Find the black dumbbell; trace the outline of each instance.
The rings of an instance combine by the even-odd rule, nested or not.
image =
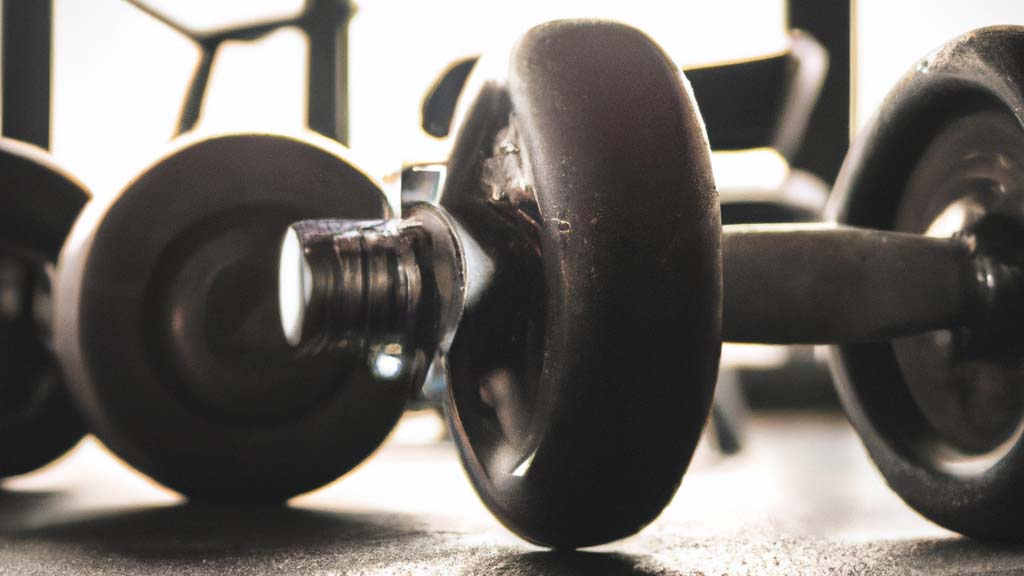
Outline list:
[[[363,350],[396,375],[407,364],[417,373],[420,359],[434,357],[448,369],[448,418],[464,464],[483,500],[502,522],[527,540],[558,547],[597,544],[633,533],[656,516],[670,499],[683,474],[707,414],[721,339],[744,342],[833,344],[841,394],[855,426],[892,488],[925,516],[963,534],[1002,539],[1020,539],[1022,461],[1024,232],[1023,29],[987,28],[959,38],[920,63],[892,93],[845,163],[831,214],[846,225],[720,225],[703,129],[691,101],[667,58],[639,32],[611,24],[563,22],[536,27],[517,44],[506,81],[477,78],[473,103],[465,109],[440,206],[415,205],[401,222],[310,221],[293,224],[281,251],[282,313],[289,341],[308,353],[341,349]]]
[[[282,250],[281,294],[285,332],[303,353],[350,348],[368,355],[369,365],[387,368],[392,375],[421,372],[421,358],[447,367],[449,424],[474,486],[498,518],[523,538],[549,546],[572,547],[610,541],[637,531],[659,513],[675,492],[708,415],[718,361],[720,300],[719,215],[704,128],[675,64],[641,32],[620,25],[592,22],[561,22],[538,27],[523,37],[512,55],[508,78],[477,75],[466,92],[475,96],[463,112],[440,206],[413,205],[401,222],[312,221],[293,225]]]
[[[70,449],[84,435],[84,425],[67,394],[63,377],[50,344],[50,276],[71,225],[89,196],[84,186],[60,169],[45,152],[30,145],[0,137],[0,477],[25,473],[46,464]]]

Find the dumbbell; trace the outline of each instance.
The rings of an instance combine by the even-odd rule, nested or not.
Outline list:
[[[85,187],[59,167],[42,149],[11,139],[0,138],[0,478],[32,471],[53,460],[71,448],[84,435],[84,425],[67,394],[62,375],[50,344],[50,277],[61,247],[73,221],[89,197]]]
[[[830,210],[838,225],[720,225],[705,136],[696,109],[667,58],[638,31],[595,22],[560,22],[535,28],[519,41],[505,81],[477,79],[472,104],[465,108],[440,205],[414,205],[401,221],[318,220],[294,223],[283,241],[279,289],[284,332],[299,351],[357,350],[395,376],[431,357],[448,371],[447,417],[465,467],[486,506],[510,529],[532,542],[561,548],[597,544],[632,534],[655,517],[675,492],[706,419],[721,341],[834,344],[834,370],[851,420],[891,487],[919,512],[943,526],[974,537],[1020,540],[1022,460],[1021,372],[1024,272],[1024,135],[1022,131],[1024,28],[986,28],[956,39],[918,64],[892,93],[847,159]]]
[[[486,76],[483,65],[470,80],[440,204],[411,204],[401,221],[309,220],[292,225],[282,245],[279,295],[285,335],[303,356],[347,349],[364,356],[377,373],[393,376],[421,373],[424,359],[446,372],[448,422],[463,462],[481,498],[502,523],[527,540],[555,548],[599,544],[631,535],[655,518],[674,495],[708,417],[718,365],[722,298],[719,211],[703,124],[680,73],[656,45],[637,30],[609,23],[568,21],[544,25],[525,34],[512,54],[507,75]]]

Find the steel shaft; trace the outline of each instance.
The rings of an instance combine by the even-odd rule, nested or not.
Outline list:
[[[800,343],[815,344],[876,341],[959,325],[965,323],[984,299],[976,267],[966,243],[958,238],[941,238],[879,230],[816,224],[766,224],[723,226],[723,340],[735,342],[790,344]]]

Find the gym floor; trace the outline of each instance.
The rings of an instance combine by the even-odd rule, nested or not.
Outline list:
[[[476,498],[449,443],[417,442],[436,425],[428,414],[409,416],[392,439],[367,463],[334,485],[293,501],[289,507],[251,508],[212,508],[186,504],[119,464],[91,438],[62,460],[38,473],[8,481],[0,497],[0,574],[310,574],[714,574],[1009,574],[1024,571],[1024,549],[983,544],[956,536],[919,517],[889,491],[841,415],[793,412],[754,416],[747,433],[747,445],[740,455],[724,458],[703,444],[673,503],[654,524],[630,539],[582,552],[554,553],[523,543],[500,526]]]

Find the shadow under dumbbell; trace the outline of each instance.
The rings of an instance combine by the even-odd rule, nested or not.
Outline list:
[[[551,574],[555,575],[754,574],[1012,574],[1024,567],[1024,548],[982,543],[944,532],[918,518],[887,491],[863,457],[847,423],[837,415],[787,414],[753,416],[749,450],[726,465],[695,474],[655,526],[609,548],[610,552],[542,552],[518,540],[490,520],[466,508],[467,486],[442,489],[461,479],[450,450],[386,449],[335,495],[323,494],[294,507],[232,507],[168,503],[164,494],[130,482],[101,458],[94,469],[80,459],[73,468],[82,474],[73,481],[58,469],[32,486],[69,487],[65,490],[0,490],[0,570],[18,574],[171,574],[192,575],[269,574]],[[415,486],[405,498],[394,496],[385,478],[392,475],[410,479]]]
[[[31,491],[19,490],[11,490],[0,486],[0,532],[7,531],[12,528],[11,524],[17,524],[27,513],[56,506],[67,496],[64,492],[57,490],[35,490]]]
[[[46,518],[37,518],[37,526],[11,530],[8,522],[0,521],[5,536],[59,549],[77,548],[94,557],[117,556],[121,562],[129,559],[186,565],[199,561],[233,560],[237,562],[252,562],[255,569],[268,553],[276,555],[289,551],[303,555],[323,554],[330,549],[354,550],[381,542],[413,538],[429,529],[409,517],[390,514],[346,514],[281,506],[247,507],[180,504],[163,507],[132,508],[46,522]]]
[[[463,573],[470,574],[537,574],[584,575],[599,574],[609,576],[644,576],[664,573],[661,571],[653,571],[643,568],[644,557],[615,553],[583,552],[576,551],[568,552],[544,551],[493,557],[467,568]]]

